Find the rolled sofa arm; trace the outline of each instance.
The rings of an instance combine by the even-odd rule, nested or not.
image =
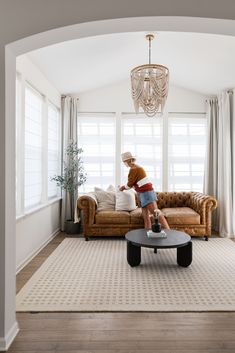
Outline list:
[[[83,212],[82,217],[83,226],[84,228],[88,225],[90,225],[94,224],[95,220],[95,214],[97,206],[97,204],[94,198],[90,196],[86,195],[84,195],[79,197],[77,203],[77,207]]]
[[[208,235],[210,235],[211,231],[211,212],[215,209],[217,208],[217,201],[214,197],[198,192],[192,192],[188,200],[188,206],[191,208],[199,214],[200,214],[200,219],[201,219],[200,223],[206,225],[206,227]]]

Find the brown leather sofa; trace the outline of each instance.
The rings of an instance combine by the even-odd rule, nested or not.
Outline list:
[[[207,241],[211,233],[211,213],[217,206],[217,202],[215,198],[198,192],[157,192],[158,199],[157,203],[159,208],[165,216],[169,224],[170,228],[183,231],[192,236],[204,236]],[[97,236],[124,236],[129,230],[143,228],[144,226],[141,210],[139,207],[135,210],[130,212],[126,211],[117,211],[107,210],[97,212],[97,205],[95,199],[87,195],[83,195],[78,200],[77,206],[82,212],[83,235],[87,241],[88,237]]]

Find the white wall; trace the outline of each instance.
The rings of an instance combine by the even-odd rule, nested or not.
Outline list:
[[[113,85],[107,86],[96,90],[78,94],[79,100],[79,111],[84,112],[134,112],[134,107],[131,95],[130,80],[125,80]],[[198,112],[202,113],[205,112],[205,102],[206,96],[196,92],[191,91],[171,85],[169,89],[169,94],[165,108],[165,111],[174,112]]]
[[[43,208],[19,217],[16,222],[16,270],[18,271],[32,258],[34,254],[52,238],[60,228],[60,200],[56,200],[55,202],[43,206]],[[58,107],[60,107],[60,94],[53,86],[43,75],[39,70],[30,60],[26,55],[21,55],[17,60],[16,68],[21,77],[22,84],[27,81],[28,82],[48,99]]]
[[[16,65],[16,71],[20,73],[22,75],[22,79],[26,81],[27,81],[42,94],[47,96],[48,99],[59,108],[60,108],[61,101],[61,97],[60,93],[47,79],[41,72],[36,65],[34,65],[27,55],[26,53],[26,55],[22,55],[18,57],[17,56]]]
[[[34,213],[27,215],[17,220],[16,227],[16,260],[17,272],[19,272],[31,258],[33,258],[37,252],[43,248],[51,239],[56,234],[60,227],[60,222],[59,218],[60,212],[60,205],[59,200],[39,210]]]

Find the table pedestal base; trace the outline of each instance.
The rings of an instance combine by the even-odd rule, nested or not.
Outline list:
[[[132,242],[127,241],[127,261],[130,266],[134,267],[139,265],[141,261],[141,248],[140,246],[136,246],[131,243]]]
[[[190,241],[187,245],[180,247],[177,248],[177,263],[178,265],[183,267],[187,267],[191,264],[192,260],[192,242]],[[141,246],[137,246],[132,243],[133,242],[127,241],[127,261],[130,266],[133,267],[140,265],[141,261]],[[157,252],[157,248],[154,248],[154,252]]]
[[[192,242],[190,241],[186,246],[180,247],[177,248],[177,261],[178,265],[183,267],[187,267],[191,264],[192,260]]]

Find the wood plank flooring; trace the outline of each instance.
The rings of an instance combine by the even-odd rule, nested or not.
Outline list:
[[[19,352],[30,353],[53,353],[57,352],[74,353],[155,353],[235,353],[235,312],[160,313],[57,313],[17,313],[17,319],[20,327],[20,331],[8,352],[13,353]],[[62,232],[48,244],[17,276],[17,293],[36,270],[66,236]]]

